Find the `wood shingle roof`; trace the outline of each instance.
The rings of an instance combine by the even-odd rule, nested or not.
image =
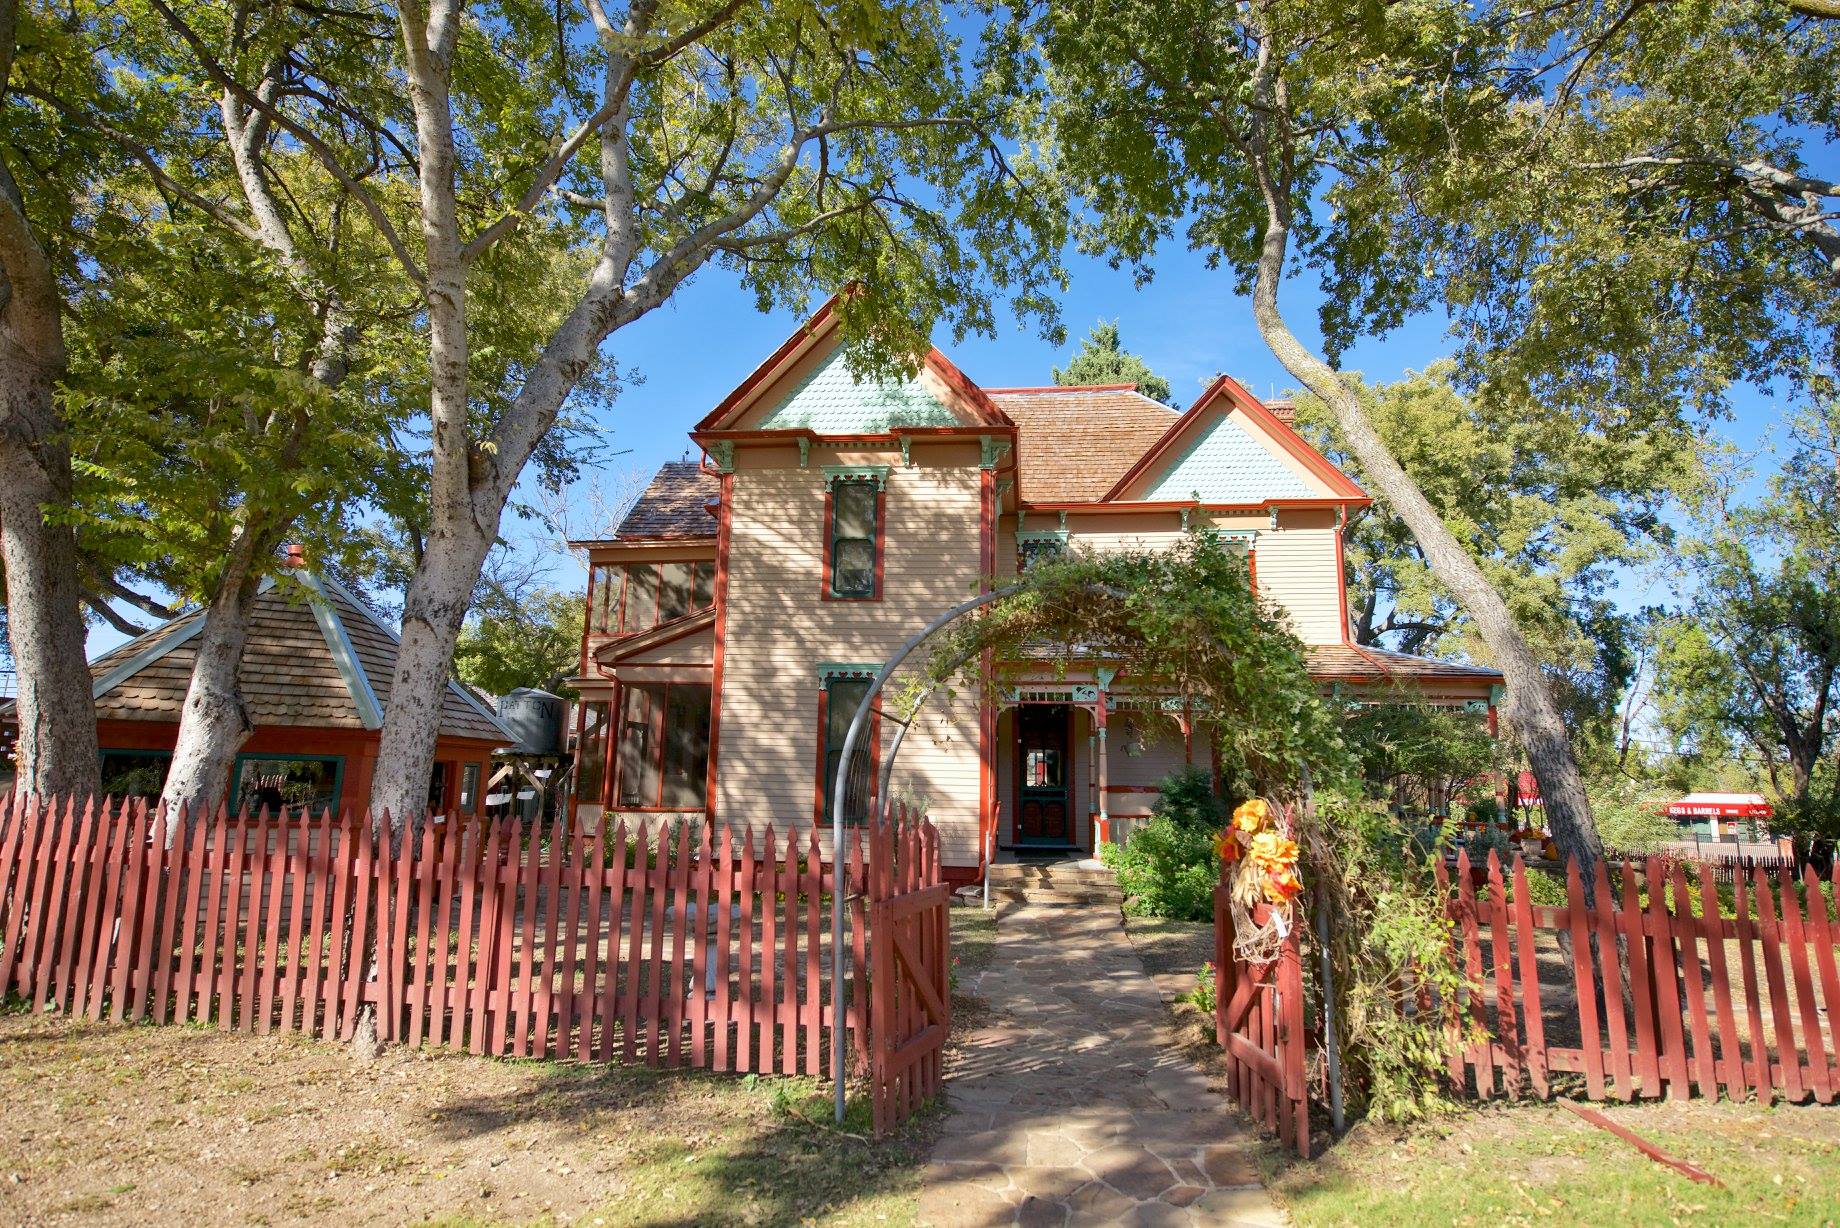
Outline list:
[[[258,726],[306,726],[358,730],[378,729],[388,696],[399,642],[393,631],[358,598],[338,582],[294,572],[279,581],[266,581],[255,602],[238,682],[253,721]],[[98,719],[178,722],[195,658],[195,636],[202,625],[203,611],[194,611],[100,656],[90,664]],[[452,680],[443,699],[440,736],[508,743],[515,740],[480,701]]]
[[[1021,498],[1031,503],[1098,502],[1138,459],[1161,438],[1179,416],[1173,409],[1124,386],[1074,386],[990,391],[991,399],[1017,423],[1019,486]]]

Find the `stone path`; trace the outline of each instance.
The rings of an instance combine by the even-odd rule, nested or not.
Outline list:
[[[990,1006],[993,1018],[971,1035],[948,1070],[947,1096],[954,1113],[923,1177],[919,1220],[936,1228],[1009,1224],[1283,1225],[1286,1220],[1259,1183],[1249,1125],[1175,1047],[1157,991],[1131,946],[1115,907],[1022,905],[1001,913],[994,956],[973,990]]]

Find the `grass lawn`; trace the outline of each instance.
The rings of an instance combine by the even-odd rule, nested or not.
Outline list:
[[[1300,1228],[1322,1225],[1403,1226],[1571,1223],[1636,1228],[1649,1225],[1834,1224],[1840,1221],[1840,1109],[1816,1106],[1775,1107],[1696,1102],[1594,1107],[1677,1158],[1696,1164],[1725,1183],[1725,1190],[1698,1183],[1647,1159],[1631,1145],[1554,1105],[1531,1104],[1469,1112],[1436,1125],[1404,1130],[1361,1125],[1317,1162],[1287,1164],[1272,1158],[1272,1190]]]
[[[873,1141],[832,1129],[828,1086],[804,1079],[764,1079],[629,1067],[489,1059],[391,1047],[375,1062],[358,1062],[340,1045],[294,1038],[255,1038],[198,1026],[119,1027],[26,1012],[0,1010],[0,1224],[177,1226],[303,1223],[430,1223],[465,1228],[505,1225],[912,1225],[916,1218],[919,1171],[941,1116],[925,1112],[891,1140]],[[978,1008],[966,989],[989,958],[996,928],[992,915],[961,907],[952,911],[960,987],[954,1003],[968,1017]]]

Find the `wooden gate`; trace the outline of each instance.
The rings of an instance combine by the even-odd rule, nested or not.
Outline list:
[[[1262,1125],[1276,1133],[1282,1144],[1307,1159],[1310,1153],[1309,1112],[1305,1066],[1306,1039],[1302,964],[1297,931],[1293,928],[1274,963],[1257,965],[1235,959],[1234,930],[1226,884],[1215,890],[1216,1039],[1226,1053],[1230,1094]]]
[[[878,825],[871,831],[869,865],[869,953],[871,1065],[870,1071],[873,1126],[878,1135],[899,1125],[939,1091],[942,1080],[942,1050],[950,1028],[949,890],[941,873],[937,831],[929,821],[914,819],[902,806],[892,822]]]

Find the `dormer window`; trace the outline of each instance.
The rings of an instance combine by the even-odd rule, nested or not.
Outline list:
[[[632,634],[710,607],[713,603],[714,562],[706,560],[648,564],[596,564],[593,569],[589,629],[592,634]]]
[[[827,469],[826,526],[827,544],[824,597],[838,600],[878,600],[881,596],[885,501],[883,486],[887,467],[877,466],[858,469]]]

